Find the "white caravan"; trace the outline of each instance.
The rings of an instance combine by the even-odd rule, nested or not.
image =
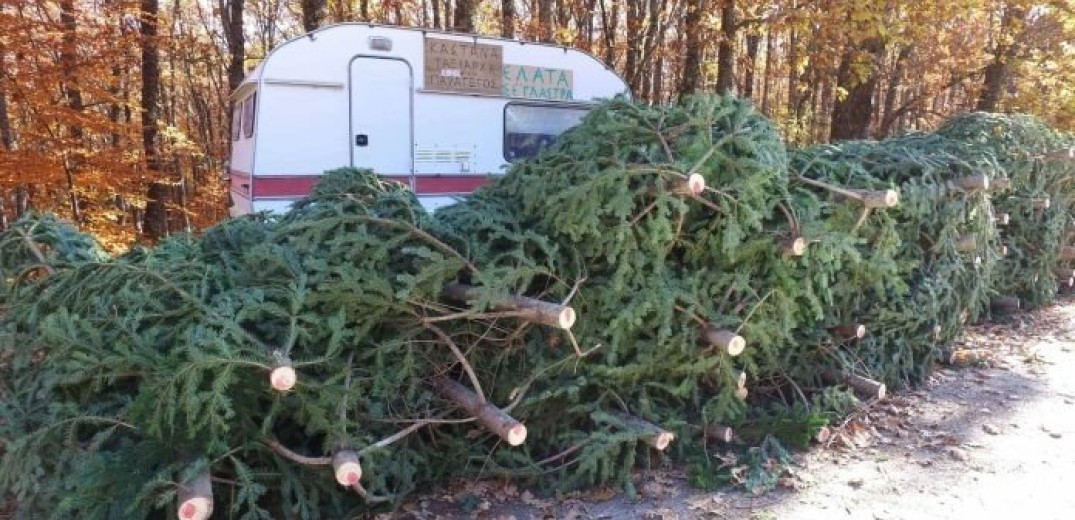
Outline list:
[[[409,186],[429,210],[449,203],[484,184],[490,175],[501,174],[511,160],[532,155],[579,121],[594,101],[628,93],[628,87],[617,74],[591,55],[564,47],[460,34],[366,24],[344,24],[326,27],[285,43],[273,50],[232,94],[233,116],[229,170],[233,216],[264,210],[281,211],[308,192],[324,171],[346,166],[365,168]]]

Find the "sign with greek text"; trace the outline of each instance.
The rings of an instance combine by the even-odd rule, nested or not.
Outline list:
[[[506,97],[556,101],[573,101],[573,70],[506,64],[503,67],[502,88],[502,96]]]
[[[424,69],[424,87],[429,90],[448,92],[494,95],[502,95],[503,75],[502,46],[477,43],[470,41],[464,41],[432,38],[426,37],[425,42]]]

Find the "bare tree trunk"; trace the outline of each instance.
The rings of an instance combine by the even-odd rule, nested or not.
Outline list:
[[[871,62],[866,78],[856,77],[853,68],[856,58],[855,52],[849,48],[843,55],[837,75],[838,87],[845,89],[848,93],[844,99],[837,100],[834,105],[830,135],[832,140],[860,139],[869,137],[869,129],[870,119],[873,112],[873,96],[877,85],[876,60],[884,53],[884,43],[878,38],[870,38],[860,45]]]
[[[537,13],[539,29],[539,41],[552,43],[554,41],[553,12],[552,0],[538,0],[537,5]]]
[[[501,36],[505,38],[515,38],[515,18],[516,14],[515,5],[515,0],[501,0]]]
[[[306,32],[310,32],[315,30],[322,26],[325,18],[326,0],[301,0],[302,19],[303,27]]]
[[[609,66],[615,68],[616,64],[616,35],[618,30],[619,12],[620,0],[612,0],[611,12],[606,6],[605,0],[600,0],[600,5],[603,25],[602,30],[603,37],[605,41],[604,58],[605,63]]]
[[[772,30],[768,29],[766,32],[766,52],[764,70],[764,76],[762,88],[762,103],[761,107],[762,113],[767,116],[771,116],[770,105],[770,94],[772,79],[772,69],[773,55],[775,52],[775,47]]]
[[[157,177],[161,176],[160,150],[157,124],[160,117],[159,99],[160,81],[160,66],[158,52],[158,21],[159,9],[158,0],[141,0],[140,10],[141,20],[141,73],[142,85],[141,108],[142,144],[146,159],[146,167],[150,176]],[[166,235],[168,231],[166,206],[168,190],[163,180],[158,178],[151,181],[148,188],[143,232],[150,238],[159,238]]]
[[[8,109],[6,92],[2,87],[6,79],[5,60],[6,58],[4,50],[0,47],[0,144],[6,152],[14,150],[15,142],[14,135],[12,131]]]
[[[799,77],[798,73],[799,49],[798,35],[796,30],[793,26],[789,31],[787,60],[788,64],[788,88],[787,101],[788,113],[794,113],[795,108],[798,104],[798,81]]]
[[[746,40],[747,60],[747,65],[743,79],[742,96],[746,98],[751,98],[755,97],[755,88],[754,88],[756,72],[761,36],[755,33],[747,34]]]
[[[73,0],[63,0],[60,4],[61,11],[60,15],[63,34],[59,61],[63,69],[64,81],[63,88],[67,105],[72,111],[79,112],[83,111],[83,101],[77,80],[77,42],[75,8]],[[78,197],[76,191],[76,175],[83,159],[80,153],[75,152],[68,155],[65,159],[64,169],[66,177],[69,201],[72,217],[75,222],[81,222],[82,220]],[[83,129],[76,123],[68,126],[68,136],[75,142],[81,142],[84,134]]]
[[[456,4],[453,23],[453,30],[457,32],[472,33],[474,32],[473,18],[478,2],[474,0],[456,0]]]
[[[234,91],[241,83],[244,77],[245,45],[245,36],[243,30],[243,20],[244,0],[220,0],[220,9],[225,38],[229,53],[228,72],[229,92]]]
[[[731,93],[734,89],[734,74],[736,33],[738,29],[736,15],[735,0],[723,0],[721,11],[721,38],[718,48],[717,91],[722,94]]]
[[[1023,8],[1009,6],[1005,10],[997,38],[997,42],[993,51],[993,59],[985,69],[983,86],[976,108],[979,111],[993,112],[997,110],[1010,72],[1010,64],[1019,50],[1015,43],[1005,43],[1006,39],[1022,21],[1025,15]],[[1016,37],[1011,40],[1017,41]]]
[[[633,92],[639,92],[639,65],[642,49],[641,35],[642,29],[644,4],[645,0],[626,0],[627,14],[626,25],[627,35],[627,49],[624,70],[625,79]]]
[[[906,45],[901,47],[899,52],[895,59],[893,70],[886,89],[883,108],[879,120],[881,123],[878,130],[878,137],[883,138],[889,135],[898,96],[899,89],[903,79],[906,62],[910,55],[913,47],[912,45]]]
[[[662,0],[648,0],[646,17],[647,23],[645,32],[643,36],[642,52],[638,65],[637,80],[641,94],[641,98],[653,101],[652,90],[652,82],[654,57],[657,53],[657,47],[662,35],[661,27],[663,22],[661,15],[665,10],[666,2]]]
[[[683,22],[684,42],[684,52],[682,72],[677,90],[678,96],[682,98],[700,89],[701,85],[701,65],[704,43],[703,36],[702,19],[708,8],[709,0],[698,0],[694,2],[688,2]]]

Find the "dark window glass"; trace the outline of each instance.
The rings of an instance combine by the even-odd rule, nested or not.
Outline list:
[[[231,138],[234,142],[240,139],[241,131],[241,121],[242,107],[241,103],[235,103],[232,110],[231,133]]]
[[[243,112],[242,119],[244,136],[247,138],[251,138],[254,133],[254,123],[256,103],[256,93],[246,99],[243,104]]]
[[[552,144],[559,135],[578,124],[588,111],[586,107],[565,107],[542,105],[510,104],[505,107],[504,118],[504,158],[510,161],[536,156],[540,150]]]

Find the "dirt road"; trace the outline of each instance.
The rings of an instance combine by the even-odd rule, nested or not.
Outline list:
[[[1075,302],[1020,317],[1010,324],[976,327],[963,342],[968,347],[988,349],[995,356],[984,365],[939,369],[926,387],[914,392],[898,393],[873,406],[831,443],[799,457],[794,478],[786,480],[790,487],[755,498],[740,492],[708,493],[690,489],[678,471],[644,475],[638,484],[641,500],[631,500],[604,490],[560,501],[535,499],[528,491],[486,483],[469,484],[462,493],[447,492],[417,500],[389,518],[590,519],[637,518],[651,520],[710,518],[764,520],[862,519],[867,520],[1004,519],[1028,517],[1038,520],[1066,520],[1075,518]],[[460,504],[463,495],[470,503],[465,514]]]

